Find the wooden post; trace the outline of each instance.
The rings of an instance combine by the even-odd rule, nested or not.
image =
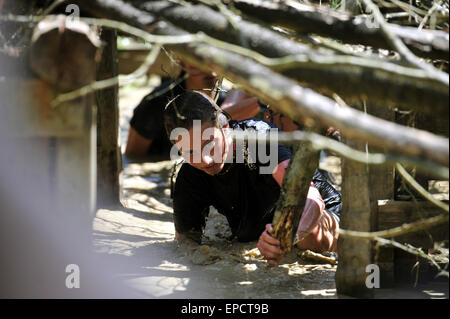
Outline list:
[[[96,92],[97,112],[97,170],[98,174],[97,185],[97,207],[104,206],[110,206],[119,203],[119,175],[121,167],[121,153],[118,143],[119,121],[118,92],[118,85],[102,90]],[[102,29],[101,38],[105,44],[102,51],[102,55],[97,68],[97,80],[102,80],[118,76],[117,33],[115,30]]]
[[[372,220],[373,230],[379,230],[378,204],[379,200],[389,200],[394,199],[394,168],[392,164],[387,164],[385,165],[372,165],[369,169],[369,187],[371,203]],[[380,269],[380,286],[383,288],[393,287],[394,283],[394,247],[380,247],[376,250],[374,250],[373,261]],[[369,103],[366,109],[368,113],[382,119],[394,122],[395,120],[395,112],[384,105],[378,105],[373,103]],[[368,150],[375,153],[379,152],[382,153],[386,150],[369,146]]]
[[[95,211],[96,179],[96,124],[94,102],[91,94],[52,107],[51,102],[63,91],[73,90],[95,79],[95,60],[97,52],[97,45],[89,28],[75,28],[59,19],[55,25],[48,21],[35,28],[31,46],[27,46],[27,60],[12,57],[4,60],[0,54],[0,125],[2,149],[0,159],[2,166],[0,173],[7,191],[7,196],[2,196],[6,223],[2,223],[2,233],[5,237],[5,244],[8,260],[4,276],[0,276],[4,293],[21,298],[50,297],[72,297],[88,292],[81,278],[81,289],[67,289],[64,282],[66,267],[73,263],[80,266],[82,279],[90,269],[92,222]],[[5,60],[11,63],[4,74],[2,66]],[[4,285],[5,280],[12,285]]]
[[[376,206],[373,202],[374,192],[370,190],[372,186],[371,179],[371,168],[366,164],[356,162],[349,159],[342,158],[342,191],[343,207],[340,225],[343,229],[369,232],[375,229],[374,225],[376,213]],[[356,297],[373,298],[373,289],[366,287],[366,279],[369,274],[365,271],[368,265],[373,263],[372,244],[370,240],[340,237],[338,241],[338,249],[339,261],[336,274],[336,285],[338,294],[346,295]],[[346,142],[349,146],[362,151],[366,151],[366,144],[349,140]]]
[[[39,136],[47,140],[48,145],[49,161],[46,183],[51,187],[52,208],[57,214],[70,216],[70,221],[77,217],[85,227],[89,227],[95,212],[96,192],[96,116],[92,94],[66,102],[54,108],[50,106],[51,101],[60,93],[77,89],[94,81],[96,77],[95,69],[100,41],[87,25],[79,21],[68,21],[64,16],[57,19],[44,20],[37,25],[33,34],[29,57],[30,68],[40,79],[25,81],[24,95],[19,97],[13,104],[22,108],[22,112],[17,113],[21,118],[13,123],[23,123],[23,129],[14,131],[25,136]]]

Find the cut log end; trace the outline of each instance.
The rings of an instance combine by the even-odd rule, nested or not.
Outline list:
[[[35,74],[59,90],[65,92],[80,88],[95,81],[95,71],[96,63],[100,57],[99,47],[101,43],[97,36],[86,23],[78,20],[69,19],[63,17],[45,19],[38,24],[34,30],[32,38],[32,43],[29,56],[31,68]]]

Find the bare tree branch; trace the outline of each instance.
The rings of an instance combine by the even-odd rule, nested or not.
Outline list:
[[[337,39],[352,44],[360,44],[382,48],[389,48],[389,45],[378,27],[371,21],[370,17],[362,17],[364,16],[352,17],[345,13],[293,1],[279,2],[264,0],[232,0],[231,3],[245,14],[250,16],[257,17],[263,21],[276,25],[286,27],[301,34],[309,33]],[[448,60],[449,54],[448,33],[441,31],[425,31],[421,32],[414,28],[388,24],[387,26],[390,31],[403,40],[408,46],[412,50],[418,55]]]
[[[398,52],[405,61],[412,66],[422,69],[427,72],[433,77],[437,79],[448,87],[449,85],[449,79],[447,74],[434,68],[434,66],[422,61],[416,57],[396,35],[391,32],[377,6],[370,0],[362,0],[367,8],[372,13],[376,20],[382,33],[383,33],[391,47]]]
[[[308,46],[288,39],[273,31],[252,23],[242,20],[235,23],[240,31],[239,35],[230,27],[228,19],[220,13],[204,5],[194,5],[186,6],[165,1],[154,1],[150,2],[132,1],[138,4],[146,11],[156,16],[160,17],[189,32],[203,32],[216,39],[239,46],[242,42],[243,37],[249,45],[249,49],[263,56],[271,58],[287,58],[287,56],[299,56],[308,57],[302,64],[298,63],[279,72],[323,94],[330,95],[335,92],[342,96],[350,103],[359,101],[361,96],[365,96],[373,102],[379,102],[386,106],[399,107],[417,110],[431,114],[438,114],[443,117],[448,116],[448,86],[435,81],[422,81],[419,86],[415,81],[405,75],[393,77],[378,69],[371,71],[359,67],[347,68],[337,65],[320,68],[311,61],[325,59],[333,56],[332,51],[323,51],[313,50]],[[433,109],[426,106],[430,100],[434,101]],[[379,58],[377,62],[383,63]]]
[[[426,229],[449,221],[449,214],[443,214],[441,215],[435,216],[427,219],[421,220],[390,229],[373,232],[363,232],[350,230],[340,229],[338,233],[344,237],[349,237],[374,240],[377,238],[388,238],[397,237],[406,234]]]
[[[335,102],[310,90],[302,88],[296,83],[256,63],[252,60],[231,52],[202,43],[192,43],[188,45],[184,44],[170,45],[170,47],[187,61],[202,69],[212,69],[236,82],[241,84],[252,93],[266,101],[294,120],[301,122],[306,118],[311,118],[323,124],[341,128],[346,137],[367,141],[395,152],[424,159],[429,159],[443,165],[448,166],[448,140],[423,131],[405,127],[364,114],[354,109],[338,107]],[[109,6],[104,0],[90,1],[88,7],[84,1],[77,0],[89,10],[96,5],[102,16],[111,14],[117,18],[124,14],[123,20],[127,20],[126,11]],[[167,35],[182,35],[186,33],[165,23],[150,26],[156,34]],[[146,30],[149,26],[141,25],[140,29]],[[113,1],[115,6],[120,1]],[[133,9],[133,15],[138,13]]]

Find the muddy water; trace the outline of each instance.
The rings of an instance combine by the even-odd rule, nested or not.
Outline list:
[[[230,232],[226,219],[212,208],[206,226],[204,237],[201,245],[187,241],[177,244],[174,240],[174,228],[172,220],[172,201],[170,197],[170,175],[173,165],[173,161],[158,161],[151,163],[131,163],[123,156],[123,171],[121,175],[121,207],[109,209],[99,209],[94,220],[94,250],[118,266],[116,279],[135,289],[142,297],[173,298],[337,298],[334,279],[337,266],[299,258],[299,250],[294,250],[276,267],[269,267],[256,248],[256,242],[244,243],[229,241]],[[120,94],[120,131],[121,145],[125,145],[129,121],[134,107],[150,89],[123,89]],[[338,185],[340,182],[340,160],[335,157],[327,157],[322,162],[323,167],[330,171]]]

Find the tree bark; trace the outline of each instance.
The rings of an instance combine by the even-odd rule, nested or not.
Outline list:
[[[298,81],[303,85],[311,88],[320,93],[327,95],[338,93],[349,105],[358,102],[363,97],[375,103],[382,103],[387,106],[400,107],[422,111],[439,116],[448,117],[448,88],[436,82],[428,80],[418,80],[406,75],[393,74],[383,70],[369,70],[364,68],[345,65],[329,64],[319,67],[311,62],[300,65],[294,65],[286,69],[272,68],[278,72]],[[204,5],[185,6],[165,1],[155,1],[151,2],[131,1],[155,16],[163,18],[179,28],[192,33],[203,32],[214,38],[248,48],[265,56],[275,58],[297,55],[306,55],[312,59],[316,57],[334,57],[330,52],[313,50],[308,46],[288,39],[273,31],[256,24],[241,20],[235,22],[237,30],[231,26],[229,20],[223,15]],[[427,105],[433,100],[433,107]]]
[[[337,39],[350,44],[361,44],[381,48],[390,49],[389,45],[378,27],[374,26],[374,22],[367,17],[353,17],[345,13],[305,4],[286,2],[278,2],[263,0],[231,0],[234,6],[248,16],[255,17],[270,24],[288,28],[300,34],[310,33],[332,38]],[[449,60],[449,38],[448,33],[441,31],[421,30],[411,27],[406,27],[390,24],[389,27],[392,32],[403,40],[403,41],[412,51],[420,56],[437,59]]]
[[[400,154],[427,159],[448,167],[449,161],[449,148],[448,139],[434,135],[430,133],[402,126],[371,116],[350,108],[341,108],[332,100],[308,89],[304,89],[295,82],[249,59],[223,49],[202,43],[192,43],[167,46],[172,49],[187,62],[203,70],[213,70],[234,82],[240,84],[251,93],[257,96],[294,120],[301,122],[308,122],[312,120],[327,126],[339,127],[347,137],[362,141],[368,141],[372,144]],[[164,22],[150,26],[155,34],[174,35],[186,34],[182,31]],[[103,0],[88,1],[104,8],[97,13],[104,17],[108,16],[110,9]],[[141,29],[149,29],[149,26],[141,25]],[[74,2],[82,4],[87,2],[79,0]],[[86,11],[92,6],[88,5]],[[125,17],[121,21],[130,17]]]
[[[119,112],[118,97],[118,85],[102,90],[97,91],[95,95],[97,104],[97,203],[97,207],[104,207],[113,206],[119,203],[120,192],[119,181],[119,175],[121,167],[121,155],[118,143]],[[102,51],[102,57],[97,67],[97,80],[102,80],[118,76],[117,35],[116,30],[103,29],[101,32],[101,38],[105,45]]]
[[[33,34],[32,41],[32,46],[30,52],[30,65],[33,71],[40,77],[63,92],[70,91],[95,81],[95,64],[99,57],[98,55],[100,43],[99,39],[90,29],[88,25],[80,21],[73,21],[69,22],[65,17],[60,17],[56,20],[52,18],[40,22]]]
[[[342,186],[343,206],[341,217],[340,228],[348,230],[353,230],[370,232],[374,230],[373,217],[377,214],[372,203],[377,200],[371,197],[370,185],[370,167],[365,164],[359,163],[343,158],[342,169],[343,182]],[[340,236],[338,240],[338,249],[339,261],[336,274],[336,286],[338,294],[342,294],[360,298],[372,298],[374,290],[366,286],[366,279],[369,274],[366,271],[366,267],[373,263],[372,248],[372,243],[369,239],[349,238]],[[365,143],[349,141],[350,145],[361,150],[365,149]]]
[[[301,143],[297,148],[294,155],[291,160],[284,176],[280,197],[277,203],[277,206],[273,220],[273,231],[272,235],[280,241],[280,249],[285,253],[290,252],[296,233],[305,205],[311,181],[315,171],[318,168],[320,152],[311,149],[310,145],[306,143]]]

